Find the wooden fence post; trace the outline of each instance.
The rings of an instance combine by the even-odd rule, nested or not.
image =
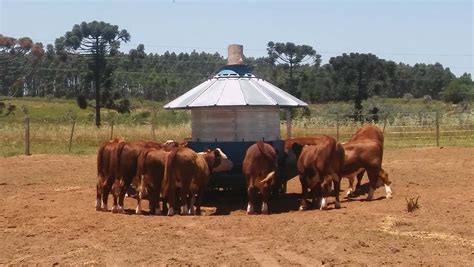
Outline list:
[[[151,127],[152,137],[155,142],[156,140],[156,136],[154,122],[156,118],[157,115],[156,114],[157,112],[155,108],[153,111],[153,116],[151,120]]]
[[[292,124],[291,111],[292,110],[288,109],[286,111],[286,115],[287,131],[287,139],[290,139],[292,135]]]
[[[439,146],[440,133],[439,124],[439,111],[436,111],[436,144],[438,148]]]
[[[25,155],[30,155],[30,120],[28,115],[26,116],[25,117],[25,121],[24,119],[25,127]]]
[[[70,136],[69,145],[69,146],[68,150],[70,153],[72,145],[72,140],[74,132],[76,121],[74,118],[73,123]]]
[[[113,138],[114,126],[114,121],[112,121],[111,124],[111,129],[110,140],[114,139]]]
[[[338,143],[339,141],[339,113],[336,113],[336,139]]]

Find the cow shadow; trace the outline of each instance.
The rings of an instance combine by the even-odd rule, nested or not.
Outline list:
[[[354,192],[352,192],[349,196],[345,196],[343,200],[341,200],[341,204],[343,202],[352,202],[356,201],[363,202],[377,201],[385,199],[387,197],[382,196],[375,198],[371,200],[367,200],[366,198],[358,198],[358,197],[367,195],[369,190],[369,183],[364,183],[366,184],[363,184],[357,188],[356,188]]]
[[[245,191],[231,192],[233,191],[215,191],[213,192],[209,192],[205,197],[203,205],[210,207],[215,207],[215,211],[209,215],[215,216],[224,215],[229,215],[233,212],[239,212],[245,213],[247,206],[247,195]],[[299,200],[300,194],[292,193],[287,194],[276,194],[272,196],[268,204],[270,213],[275,214],[284,213],[292,211],[297,211],[299,207]],[[261,200],[256,203],[255,210],[261,210]]]

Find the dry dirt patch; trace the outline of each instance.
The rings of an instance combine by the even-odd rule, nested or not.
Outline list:
[[[0,264],[55,264],[167,264],[234,265],[238,264],[265,265],[400,264],[470,265],[474,260],[474,194],[474,148],[414,148],[408,149],[387,150],[384,156],[384,166],[393,182],[394,199],[385,200],[383,189],[376,190],[375,201],[365,202],[363,196],[351,201],[344,201],[340,210],[298,212],[297,207],[299,188],[298,180],[290,180],[288,195],[271,202],[269,208],[275,212],[268,216],[245,216],[245,197],[220,196],[208,204],[205,214],[212,214],[221,206],[229,207],[227,215],[192,217],[143,216],[98,212],[94,210],[95,193],[95,156],[34,155],[0,158],[0,191],[3,197],[0,201],[0,237],[1,241]],[[405,198],[420,196],[420,209],[412,213],[406,212]],[[126,208],[134,209],[134,199],[126,199]],[[343,189],[347,188],[347,181],[343,181]]]

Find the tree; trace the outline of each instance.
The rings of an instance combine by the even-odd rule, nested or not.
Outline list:
[[[296,45],[290,42],[284,43],[275,43],[270,41],[267,46],[268,56],[269,54],[269,59],[273,64],[278,63],[282,64],[289,68],[289,76],[288,89],[291,94],[300,97],[300,93],[297,92],[297,86],[296,81],[294,78],[294,69],[304,63],[311,65],[312,64],[320,65],[320,57],[312,47],[307,45]]]
[[[362,105],[362,101],[368,98],[369,94],[379,94],[387,77],[384,66],[385,61],[372,54],[366,54],[352,53],[348,55],[344,53],[343,55],[331,58],[329,62],[333,69],[336,86],[340,90],[344,90],[340,93],[347,95],[348,98],[354,100],[354,106],[355,112],[354,116],[356,120],[361,120]]]
[[[24,76],[33,73],[32,69],[27,67],[30,59],[35,66],[41,59],[44,53],[42,43],[34,43],[29,37],[25,37],[17,39],[0,34],[0,73],[2,74],[0,80],[0,94],[5,95],[15,95],[11,88],[17,85],[21,87],[21,80]]]
[[[88,23],[84,22],[74,25],[72,31],[68,31],[63,37],[56,39],[56,47],[59,51],[70,52],[75,52],[89,56],[89,69],[92,73],[95,92],[96,127],[100,127],[100,108],[105,107],[119,110],[124,107],[114,105],[110,100],[113,94],[106,90],[103,94],[100,89],[103,85],[105,89],[110,89],[110,79],[113,69],[107,66],[107,56],[112,56],[116,54],[121,42],[127,42],[131,39],[129,33],[125,30],[119,30],[118,26],[103,22],[93,21]],[[84,99],[78,99],[78,103],[84,103]]]
[[[442,94],[442,98],[446,101],[451,102],[455,104],[459,103],[463,101],[469,101],[474,99],[474,84],[471,78],[471,74],[465,73],[457,79],[452,80],[445,88],[443,88]]]

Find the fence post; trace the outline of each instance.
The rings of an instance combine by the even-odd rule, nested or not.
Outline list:
[[[114,121],[112,121],[111,124],[111,129],[110,140],[114,139],[113,138],[114,126]]]
[[[24,119],[25,127],[25,155],[30,155],[30,120],[28,115],[26,116],[25,117],[25,121]]]
[[[154,122],[156,118],[157,115],[156,114],[157,112],[155,108],[153,111],[153,116],[151,120],[151,125],[152,137],[155,142],[156,140],[156,136]]]
[[[155,142],[156,140],[155,128],[153,122],[152,120],[151,125],[152,137]]]
[[[69,146],[68,150],[70,153],[72,145],[72,140],[74,132],[76,121],[74,118],[73,123],[70,136],[69,145]]]
[[[383,127],[383,131],[382,131],[384,134],[385,130],[387,123],[388,120],[387,115],[385,115]]]
[[[336,139],[338,143],[339,141],[339,113],[336,113]]]
[[[291,111],[292,110],[288,109],[286,111],[286,115],[287,131],[287,139],[290,139],[292,135],[291,130],[292,132],[292,126]]]
[[[436,144],[438,148],[439,146],[440,133],[439,126],[439,111],[436,111]]]

